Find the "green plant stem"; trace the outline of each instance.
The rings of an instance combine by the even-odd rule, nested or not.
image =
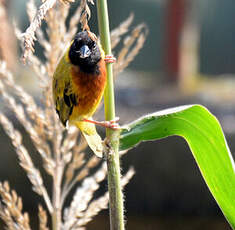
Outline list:
[[[121,185],[120,181],[121,179],[119,156],[119,131],[115,131],[110,129],[106,129],[106,136],[110,143],[111,147],[107,155],[108,181],[109,196],[110,202],[109,201],[110,219],[110,226],[111,230],[124,230],[124,225],[123,202],[123,197]],[[100,35],[102,48],[103,48],[106,55],[111,55],[111,45],[110,36],[108,15],[107,0],[97,0],[97,10],[99,26],[99,33]],[[115,117],[115,108],[114,93],[112,63],[106,63],[107,79],[107,84],[104,95],[105,115],[105,120],[113,120]]]

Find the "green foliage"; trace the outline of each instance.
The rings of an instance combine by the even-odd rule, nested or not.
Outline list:
[[[174,135],[182,136],[187,142],[190,148],[200,170],[211,192],[231,226],[235,229],[235,165],[231,154],[227,144],[221,127],[218,121],[206,108],[199,105],[189,105],[170,109],[147,115],[125,126],[120,135],[120,144],[119,149],[122,150],[128,149],[136,145],[142,141],[155,140]],[[146,155],[142,157],[147,157]]]

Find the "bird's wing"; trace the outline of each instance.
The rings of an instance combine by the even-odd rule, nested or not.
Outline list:
[[[64,126],[66,126],[66,124],[70,117],[73,111],[74,106],[77,105],[77,95],[74,93],[71,81],[70,71],[70,67],[69,63],[66,62],[64,58],[63,57],[58,65],[53,77],[53,96],[56,109],[60,119]]]

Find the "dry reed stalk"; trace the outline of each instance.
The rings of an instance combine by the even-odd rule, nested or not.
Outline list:
[[[49,228],[47,226],[47,214],[46,212],[40,204],[38,208],[39,209],[38,213],[39,221],[39,230],[49,230]]]
[[[92,220],[92,217],[96,215],[102,210],[107,208],[108,206],[109,199],[109,195],[107,191],[104,195],[97,199],[92,201],[87,209],[83,214],[82,218],[81,218],[77,220],[77,225],[75,226],[85,226],[88,222]],[[121,183],[123,187],[128,183],[133,176],[135,172],[133,168],[130,168],[126,174],[122,177]]]
[[[10,191],[10,188],[8,182],[3,182],[5,183],[0,183],[0,195],[2,199],[1,203],[0,204],[0,217],[4,220],[6,225],[9,230],[13,230],[17,229],[24,230],[31,230],[29,223],[29,218],[28,213],[23,213],[22,209],[23,207],[22,200],[21,198],[17,196],[16,192],[14,190]]]
[[[4,60],[0,61],[0,95],[5,105],[10,109],[29,135],[32,142],[43,160],[43,166],[47,174],[52,177],[53,185],[52,193],[48,194],[47,188],[44,186],[43,179],[40,172],[35,166],[26,147],[22,143],[22,137],[19,131],[15,129],[12,123],[4,114],[0,113],[0,123],[7,134],[10,138],[19,158],[20,164],[27,174],[34,190],[37,194],[43,197],[53,223],[53,230],[56,229],[85,229],[84,226],[101,210],[107,207],[108,201],[108,197],[107,193],[93,201],[94,193],[99,187],[99,183],[105,179],[106,175],[106,168],[104,163],[99,159],[94,156],[89,157],[84,152],[88,144],[76,128],[72,127],[67,130],[63,129],[55,112],[52,99],[51,84],[52,77],[59,57],[64,53],[64,47],[66,47],[76,32],[79,21],[83,29],[89,29],[88,22],[91,15],[89,4],[94,4],[93,0],[81,0],[80,4],[68,22],[68,28],[66,28],[66,22],[69,11],[69,5],[64,3],[73,2],[70,0],[44,0],[41,6],[37,9],[35,0],[29,0],[27,4],[27,11],[30,23],[30,25],[22,37],[22,33],[15,25],[15,30],[17,38],[21,39],[21,44],[24,50],[23,57],[27,60],[38,79],[38,84],[41,88],[42,92],[41,106],[37,104],[34,98],[15,82],[13,75]],[[139,51],[143,44],[147,31],[145,25],[139,25],[133,31],[124,44],[124,48],[120,52],[116,65],[116,73],[125,69]],[[0,216],[5,221],[8,228],[13,229],[12,225],[15,220],[12,216],[8,206],[4,206],[4,196],[11,193],[8,185],[2,185],[0,193],[2,200],[0,203]],[[133,20],[132,13],[119,27],[112,32],[113,48],[122,40],[123,35],[128,32],[130,25]],[[39,204],[39,230],[49,230],[46,211]],[[33,45],[36,40],[43,49],[46,60],[45,63],[33,54],[34,49]],[[64,203],[71,191],[78,182],[81,184],[73,195],[73,199],[69,206],[65,208]],[[133,174],[133,169],[123,177],[123,186],[128,182]],[[45,31],[40,28],[41,20],[45,20],[47,27]],[[15,199],[10,199],[8,204],[14,205]],[[26,215],[24,222],[29,222]],[[25,223],[25,230],[29,229]],[[123,64],[126,60],[127,64]]]
[[[52,212],[52,205],[46,189],[43,184],[43,181],[40,173],[35,167],[27,150],[23,144],[22,143],[22,137],[19,131],[15,130],[12,124],[4,115],[0,113],[0,123],[5,131],[8,135],[10,138],[13,145],[14,146],[19,159],[21,167],[25,170],[29,179],[32,184],[32,188],[37,194],[42,196],[47,206],[49,211]]]
[[[127,36],[124,40],[123,48],[120,51],[117,58],[117,63],[115,63],[114,68],[114,75],[116,75],[121,72],[133,61],[135,57],[139,52],[139,51],[143,46],[145,42],[148,32],[147,26],[145,24],[141,24],[139,25],[133,29],[131,35]]]
[[[129,28],[131,24],[132,23],[134,18],[134,14],[132,13],[131,13],[128,18],[124,21],[115,29],[111,31],[111,41],[112,49],[114,49],[118,43],[119,43],[122,38],[122,35],[126,34],[129,30]]]
[[[0,59],[3,59],[7,61],[10,68],[15,71],[16,69],[17,58],[16,45],[16,40],[14,37],[14,32],[9,20],[6,10],[6,6],[7,4],[6,0],[0,0],[0,32],[1,30],[0,37]]]
[[[56,2],[56,0],[46,0],[40,7],[37,12],[37,13],[30,24],[30,25],[24,34],[23,33],[24,45],[25,49],[22,58],[24,62],[25,62],[30,52],[34,52],[34,47],[33,49],[34,43],[34,42],[36,39],[35,34],[36,30],[40,27],[42,21],[45,17],[45,16],[48,11],[48,10],[52,8]]]

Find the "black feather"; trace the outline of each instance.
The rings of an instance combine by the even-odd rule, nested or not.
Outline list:
[[[69,96],[70,100],[73,105],[77,105],[77,99],[75,95],[76,94],[70,94]]]
[[[101,53],[97,43],[92,40],[88,35],[87,31],[82,31],[84,32],[79,32],[75,37],[73,43],[70,48],[69,53],[69,58],[72,64],[80,67],[81,71],[85,73],[100,75],[100,71],[98,63],[100,61],[101,57]],[[84,45],[87,45],[89,48],[91,52],[90,56],[86,58],[81,58],[79,53],[79,49]]]
[[[69,111],[69,116],[72,114],[73,110],[74,107],[72,106]]]
[[[65,104],[69,107],[71,107],[70,97],[67,95],[66,96],[65,90],[63,95]]]

